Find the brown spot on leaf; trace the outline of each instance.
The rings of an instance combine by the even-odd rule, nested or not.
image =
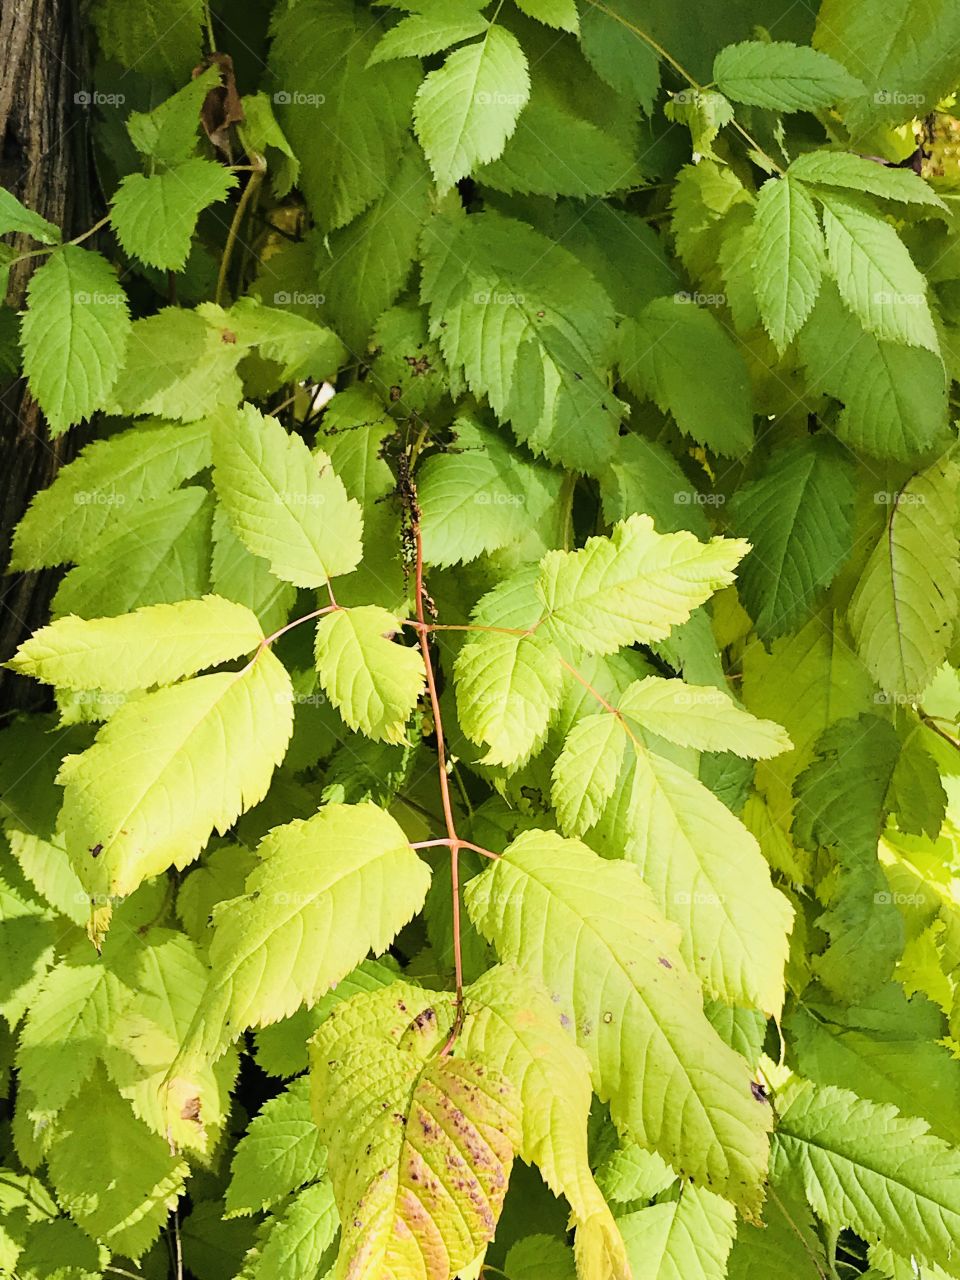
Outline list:
[[[672,969],[673,967],[670,961],[664,957],[659,957],[658,962],[661,966],[667,969]]]

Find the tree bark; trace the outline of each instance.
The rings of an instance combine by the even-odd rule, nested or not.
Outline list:
[[[0,181],[29,207],[63,229],[67,239],[92,225],[93,188],[88,135],[88,115],[81,98],[89,80],[77,0],[0,0],[0,45],[5,59],[0,75]],[[35,493],[50,483],[60,466],[76,452],[76,432],[53,439],[23,377],[0,386],[0,566],[8,563],[11,532]],[[48,571],[6,577],[0,584],[0,659],[8,658],[20,641],[44,620],[57,575]],[[0,708],[7,709],[37,702],[36,686],[0,669]],[[18,310],[23,307],[30,275],[43,258],[26,260],[13,269],[6,302]],[[21,253],[37,246],[22,236],[13,242]]]

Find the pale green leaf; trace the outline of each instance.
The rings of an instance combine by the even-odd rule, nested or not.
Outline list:
[[[610,537],[592,537],[577,551],[551,551],[542,560],[536,589],[546,609],[546,626],[556,637],[590,653],[610,653],[626,645],[662,640],[715,591],[733,582],[733,569],[749,547],[744,541],[715,538],[703,545],[689,532],[658,535],[649,516],[635,515],[616,525]]]
[[[45,245],[55,245],[61,241],[61,233],[59,229],[37,213],[25,207],[10,189],[0,187],[0,235],[6,236],[10,232],[20,235],[27,235]]]
[[[231,1164],[231,1179],[226,1192],[226,1210],[229,1215],[251,1214],[268,1207],[305,1184],[319,1179],[324,1171],[325,1153],[310,1106],[308,1080],[301,1078],[291,1084],[287,1090],[267,1102],[251,1123],[235,1150]]]
[[[22,645],[8,665],[17,672],[69,689],[131,690],[169,683],[255,649],[264,638],[256,619],[248,609],[216,596],[207,596],[202,599],[145,607],[129,615],[84,621],[72,615],[38,630]]]
[[[780,1114],[771,1157],[773,1178],[798,1177],[816,1214],[836,1230],[849,1227],[869,1242],[880,1240],[913,1255],[920,1262],[956,1269],[956,1243],[960,1235],[960,1154],[929,1134],[923,1120],[900,1116],[894,1107],[864,1100],[841,1088],[820,1088],[799,1080],[777,1104]]]
[[[497,158],[516,127],[517,120],[530,95],[527,60],[514,34],[499,26],[489,26],[480,41],[449,54],[442,68],[429,74],[418,91],[414,111],[414,126],[442,194],[477,166]]]
[[[264,798],[274,769],[284,754],[292,728],[292,693],[288,674],[271,652],[264,649],[242,672],[205,675],[150,694],[119,709],[86,752],[65,758],[59,778],[66,788],[60,822],[73,863],[90,894],[126,896],[145,879],[173,865],[183,867],[195,857],[214,829],[225,832],[241,813]]]
[[[551,796],[560,826],[568,834],[577,836],[596,824],[614,792],[627,744],[627,738],[622,725],[615,715],[603,711],[580,719],[567,737],[553,767]]]
[[[300,586],[321,586],[334,576],[351,571],[360,561],[362,518],[358,503],[348,499],[342,483],[323,459],[314,458],[300,437],[289,435],[276,418],[263,416],[252,404],[235,413],[222,415],[214,424],[214,481],[234,530],[250,551],[268,561],[275,576]]]
[[[300,1280],[320,1274],[321,1265],[334,1259],[328,1253],[336,1237],[339,1220],[330,1181],[322,1181],[300,1191],[289,1203],[278,1217],[267,1217],[267,1232],[263,1244],[254,1250],[240,1274],[240,1280]],[[323,1275],[329,1274],[324,1266]]]
[[[472,4],[446,4],[440,5],[419,5],[418,10],[404,17],[382,37],[367,62],[367,67],[397,58],[429,56],[484,32],[490,25]]]
[[[943,202],[929,185],[909,169],[891,167],[865,157],[847,152],[816,150],[800,155],[790,166],[787,175],[808,183],[857,191],[908,204],[928,205],[940,209],[946,208]]]
[[[492,213],[468,217],[436,217],[424,232],[422,298],[430,305],[430,335],[438,339],[451,372],[462,370],[471,390],[487,397],[492,408],[533,451],[581,471],[600,472],[614,451],[621,405],[609,392],[603,372],[611,359],[614,337],[612,304],[603,289],[573,255],[524,223]]]
[[[707,1188],[690,1185],[684,1187],[672,1197],[618,1219],[635,1276],[644,1275],[653,1280],[725,1280],[726,1262],[737,1231],[736,1215],[733,1206]]]
[[[893,497],[886,526],[868,560],[850,604],[849,619],[859,655],[881,688],[888,693],[915,699],[929,681],[948,652],[960,602],[960,568],[956,527],[957,498],[960,472],[956,463],[946,458],[911,478]]]
[[[230,330],[210,324],[197,311],[168,307],[153,315],[134,321],[124,364],[107,410],[134,415],[149,414],[192,423],[210,414],[221,405],[235,406],[242,396],[242,385],[235,368],[245,353]]]
[[[124,506],[89,554],[63,577],[50,608],[55,616],[74,614],[84,618],[117,616],[147,605],[170,604],[205,594],[209,586],[213,501],[208,489],[191,485],[150,501]],[[125,567],[121,575],[114,570],[119,563]]]
[[[162,495],[210,464],[210,438],[205,423],[180,427],[146,424],[88,445],[77,458],[60,469],[53,483],[36,495],[15,531],[10,569],[43,568],[86,556],[112,523],[118,510]]]
[[[772,1119],[768,1107],[753,1096],[746,1063],[726,1047],[703,1015],[698,986],[685,969],[677,948],[677,930],[658,914],[635,866],[600,858],[578,842],[547,832],[530,830],[513,842],[498,862],[466,886],[465,897],[470,915],[484,936],[494,942],[502,958],[535,973],[576,1028],[577,1038],[591,1060],[594,1086],[602,1099],[610,1099],[612,1117],[624,1133],[662,1153],[683,1175],[705,1180],[749,1212],[757,1209],[766,1160],[766,1134]]]
[[[170,1151],[165,1139],[151,1132],[134,1114],[128,1102],[112,1089],[101,1072],[69,1103],[57,1121],[56,1139],[48,1157],[49,1178],[60,1203],[89,1234],[131,1258],[138,1259],[153,1243],[182,1192],[189,1166]]]
[[[699,751],[730,751],[742,757],[753,759],[766,759],[790,750],[793,745],[783,729],[772,721],[759,719],[736,705],[730,696],[719,689],[688,684],[681,680],[651,676],[634,683],[623,693],[618,705],[618,712],[638,722],[645,729],[683,747],[692,747]]]
[[[764,326],[779,351],[783,351],[803,326],[813,308],[820,290],[824,259],[824,243],[815,205],[803,187],[788,175],[778,180],[770,179],[760,188],[754,220],[754,241],[753,276],[757,302]]]
[[[917,454],[925,456],[949,442],[947,390],[943,361],[931,351],[882,340],[863,329],[855,316],[843,305],[833,284],[825,284],[812,316],[800,335],[799,347],[806,369],[810,394],[827,392],[845,405],[833,428],[839,439],[856,449],[876,457],[915,461]]]
[[[578,11],[574,0],[517,0],[517,6],[525,13],[548,26],[577,34],[579,27]]]
[[[31,277],[27,306],[21,327],[24,368],[31,390],[42,409],[53,434],[58,434],[104,407],[119,375],[131,333],[127,299],[113,267],[99,254],[70,244],[56,251]]]
[[[860,319],[864,328],[879,338],[925,348],[938,354],[939,346],[926,295],[926,283],[894,228],[867,208],[848,197],[822,191],[818,195],[823,207],[825,240],[828,260],[842,298]]]
[[[388,742],[405,742],[405,726],[424,687],[424,665],[419,649],[392,642],[391,636],[401,631],[402,622],[380,606],[370,605],[338,610],[317,621],[315,655],[321,683],[348,725],[372,738]]]
[[[280,126],[302,164],[300,184],[314,219],[323,233],[345,225],[390,188],[397,174],[410,123],[412,102],[420,77],[418,65],[407,59],[367,69],[366,64],[378,41],[378,25],[370,11],[332,0],[303,0],[294,8],[281,12],[275,21],[270,60],[273,101]]]
[[[564,1196],[572,1208],[576,1224],[576,1250],[583,1274],[620,1280],[628,1275],[623,1246],[609,1210],[594,1180],[587,1151],[587,1122],[591,1099],[590,1062],[561,1022],[561,1015],[545,993],[522,972],[502,965],[486,972],[466,993],[466,1016],[460,1042],[464,1054],[511,1079],[518,1089],[521,1106],[521,1138],[518,1152],[527,1162],[536,1164],[553,1193]]]
[[[215,593],[245,606],[257,617],[264,632],[270,634],[285,624],[296,599],[296,588],[290,583],[279,580],[272,574],[266,561],[250,553],[234,532],[222,507],[218,505],[214,513],[212,528],[213,545],[210,572],[210,583]]]
[[[112,201],[111,220],[125,253],[157,268],[181,272],[189,255],[198,217],[202,210],[225,199],[231,188],[236,185],[236,176],[222,166],[195,157],[149,177],[130,173],[122,181]]]
[[[213,981],[191,1038],[206,1054],[213,1056],[245,1028],[273,1023],[293,1013],[302,1004],[313,1005],[371,951],[380,953],[423,904],[430,878],[428,869],[412,849],[395,820],[374,804],[326,805],[314,817],[273,828],[259,847],[260,863],[248,879],[244,895],[225,904],[217,913],[210,953]]]
[[[865,93],[865,87],[845,67],[824,53],[784,41],[746,41],[739,44],[726,46],[717,54],[713,68],[713,78],[723,92],[736,101],[755,106],[782,111],[813,111]]]

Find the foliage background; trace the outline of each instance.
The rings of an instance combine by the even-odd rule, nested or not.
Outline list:
[[[191,1276],[198,1280],[301,1280],[305,1277],[737,1277],[960,1276],[958,789],[958,289],[956,125],[960,7],[955,0],[670,5],[619,0],[432,0],[370,7],[329,0],[205,7],[196,0],[94,0],[89,65],[71,90],[93,138],[101,216],[72,239],[6,190],[0,194],[3,269],[32,276],[25,306],[0,308],[0,361],[43,410],[45,447],[79,435],[85,447],[26,511],[13,537],[11,572],[60,571],[50,619],[8,664],[35,692],[0,732],[1,1272],[27,1280]]]

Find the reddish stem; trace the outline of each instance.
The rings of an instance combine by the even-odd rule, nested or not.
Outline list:
[[[463,844],[457,833],[451,800],[442,717],[425,616],[424,560],[418,509],[414,493],[410,516],[416,551],[415,580],[415,600],[419,642],[424,663],[426,683],[433,715],[437,747],[439,780],[442,804],[450,851],[454,964],[455,972],[456,1007],[454,1024],[440,1055],[449,1054],[459,1034],[463,1020],[463,975],[460,904],[459,851]]]

